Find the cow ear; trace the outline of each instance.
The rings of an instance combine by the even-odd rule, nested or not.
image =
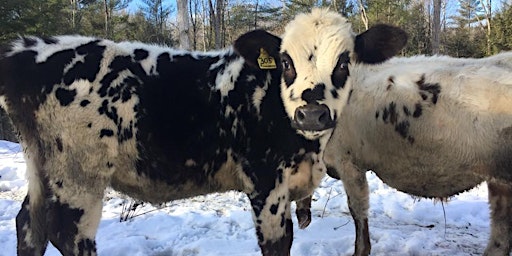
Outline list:
[[[396,55],[405,45],[407,41],[407,35],[405,31],[397,27],[383,24],[379,24],[356,36],[355,43],[355,52],[357,55],[357,61],[360,62],[372,64],[380,63]]]
[[[253,30],[239,37],[234,43],[234,50],[245,59],[248,65],[254,68],[261,69],[273,69],[280,68],[279,61],[279,51],[281,42],[280,38],[263,30]]]

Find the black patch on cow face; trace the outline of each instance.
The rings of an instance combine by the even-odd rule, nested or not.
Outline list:
[[[339,89],[344,87],[349,74],[348,66],[350,62],[349,52],[347,51],[346,51],[339,55],[336,65],[332,71],[331,80],[333,84],[336,89]]]
[[[421,78],[416,82],[418,87],[420,90],[420,95],[424,101],[428,99],[428,94],[432,95],[431,96],[431,103],[436,104],[438,100],[439,95],[441,91],[441,86],[437,83],[432,84],[430,83],[425,83],[425,75],[423,74]]]
[[[57,150],[58,148],[59,152],[62,152],[63,150],[63,146],[61,138],[56,138]]]
[[[287,55],[289,54],[285,52],[281,54],[281,59],[283,71],[283,78],[285,82],[285,84],[289,87],[295,80],[297,76],[293,61],[289,55]]]
[[[61,106],[67,106],[73,102],[77,93],[75,89],[71,90],[64,89],[62,88],[58,88],[55,93],[56,97],[59,101]]]
[[[136,61],[140,61],[145,59],[149,56],[149,52],[147,50],[143,49],[135,49],[134,52],[134,60]]]
[[[37,44],[37,40],[36,40],[32,38],[23,37],[23,47],[28,48],[29,48],[36,45]]]
[[[334,99],[336,99],[340,96],[339,95],[336,89],[331,89],[331,91],[330,91],[332,96],[333,96]]]
[[[301,98],[309,104],[317,103],[317,101],[324,100],[325,98],[325,94],[324,96],[325,90],[326,85],[322,83],[317,85],[311,90],[312,89],[307,89],[302,93]]]

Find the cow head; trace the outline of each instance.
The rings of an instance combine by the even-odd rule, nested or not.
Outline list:
[[[349,22],[339,14],[325,9],[314,9],[311,13],[299,15],[285,27],[280,51],[283,71],[281,86],[281,94],[288,115],[292,122],[292,126],[307,138],[314,139],[330,133],[341,113],[343,107],[348,101],[352,86],[351,73],[359,65],[380,63],[392,57],[402,49],[407,40],[407,35],[403,30],[387,25],[377,25],[359,35],[355,35]]]

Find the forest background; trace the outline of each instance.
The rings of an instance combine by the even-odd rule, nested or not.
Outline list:
[[[378,23],[394,24],[406,30],[409,36],[409,42],[400,55],[407,56],[420,54],[429,55],[442,54],[457,57],[484,57],[503,51],[512,50],[512,0],[374,0],[0,0],[0,45],[21,35],[49,36],[63,34],[77,34],[94,36],[111,39],[115,41],[134,40],[149,43],[155,43],[176,48],[203,51],[222,48],[228,45],[241,34],[253,29],[261,28],[278,35],[283,32],[284,25],[298,13],[307,12],[313,7],[324,6],[343,14],[352,22],[355,33],[359,33]],[[16,141],[4,114],[0,114],[0,139]]]

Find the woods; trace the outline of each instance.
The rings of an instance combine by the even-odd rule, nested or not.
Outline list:
[[[358,34],[376,23],[387,23],[396,25],[406,30],[409,35],[409,42],[400,55],[408,56],[418,54],[430,55],[443,54],[458,57],[481,57],[512,49],[512,1],[482,0],[277,0],[252,0],[246,1],[228,0],[44,0],[0,0],[0,44],[22,35],[49,36],[63,34],[76,34],[96,36],[117,41],[126,40],[136,40],[148,43],[155,43],[179,48],[203,51],[225,47],[241,34],[250,30],[258,28],[264,29],[276,34],[282,33],[285,24],[297,13],[309,11],[312,7],[319,6],[328,7],[347,16]]]
[[[512,12],[511,1],[492,2],[491,0],[295,0],[252,0],[248,1],[226,0],[41,0],[0,0],[0,43],[24,34],[47,36],[61,34],[77,34],[97,36],[114,40],[135,40],[203,51],[224,47],[232,42],[234,38],[251,29],[262,28],[277,34],[281,33],[285,24],[297,13],[309,11],[312,7],[319,6],[328,7],[346,15],[354,25],[355,31],[360,32],[377,23],[389,23],[402,27],[408,32],[410,38],[407,48],[401,53],[405,55],[424,54],[429,55],[438,53],[459,57],[481,57],[512,49]]]

